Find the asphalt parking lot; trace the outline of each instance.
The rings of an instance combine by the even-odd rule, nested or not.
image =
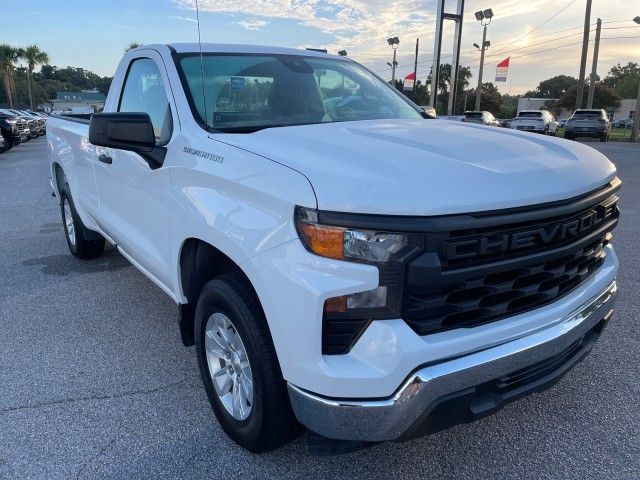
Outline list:
[[[590,143],[614,160],[624,183],[621,195],[622,221],[613,238],[622,264],[619,279],[621,290],[616,315],[591,354],[553,389],[515,402],[491,417],[422,439],[400,444],[383,444],[344,456],[320,457],[309,454],[305,436],[278,451],[263,455],[250,455],[228,440],[214,418],[201,385],[194,352],[181,345],[177,324],[177,306],[114,250],[97,260],[83,263],[68,254],[56,200],[50,196],[45,138],[39,138],[0,155],[0,463],[0,479],[115,478],[295,478],[322,479],[453,478],[640,478],[640,324],[637,317],[640,310],[640,145]]]

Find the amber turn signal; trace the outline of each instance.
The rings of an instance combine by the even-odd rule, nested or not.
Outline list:
[[[329,298],[325,300],[324,307],[324,313],[342,313],[347,311],[347,296],[341,296],[339,297],[335,297]]]
[[[299,226],[301,232],[304,236],[305,243],[312,252],[318,255],[331,258],[340,259],[344,259],[344,228],[302,222]]]

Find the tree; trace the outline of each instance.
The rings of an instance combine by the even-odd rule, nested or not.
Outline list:
[[[611,88],[606,86],[604,82],[600,82],[595,85],[594,93],[593,108],[600,109],[616,109],[620,107],[620,96]],[[554,110],[559,107],[569,110],[573,110],[576,104],[577,86],[574,86],[570,89],[555,103],[547,106]],[[588,92],[586,88],[584,92],[583,104],[586,104],[586,99]]]
[[[573,77],[565,75],[559,75],[543,81],[539,84],[535,91],[537,96],[545,98],[554,98],[558,99],[563,96],[566,92],[577,84],[577,80]]]
[[[640,65],[634,62],[630,62],[625,66],[618,64],[611,68],[608,74],[603,81],[606,86],[613,89],[621,98],[635,98],[638,90],[638,84],[640,81]]]
[[[498,116],[502,110],[502,97],[497,88],[492,82],[485,82],[482,84],[481,105],[481,110],[490,112]],[[468,98],[468,105],[475,105],[476,94],[475,90],[469,91]]]
[[[27,80],[29,100],[31,110],[34,110],[33,91],[33,73],[37,65],[47,64],[50,61],[47,53],[40,50],[37,45],[29,45],[24,51],[22,56],[27,62]]]
[[[0,44],[0,74],[3,80],[6,98],[10,108],[13,108],[13,101],[15,94],[14,71],[15,73],[15,62],[21,57],[22,51],[7,44]]]
[[[128,52],[130,50],[144,46],[143,45],[143,44],[136,42],[131,42],[125,50],[125,52]]]

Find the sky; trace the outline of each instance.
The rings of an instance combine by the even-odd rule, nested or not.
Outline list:
[[[350,57],[370,68],[384,78],[389,79],[392,51],[385,39],[399,36],[397,77],[402,77],[413,70],[416,37],[421,39],[417,75],[422,81],[426,78],[432,63],[437,0],[199,0],[202,42],[259,44],[299,48],[311,47],[326,48],[333,53],[345,48]],[[3,0],[0,5],[3,17],[12,21],[2,22],[0,41],[17,46],[36,44],[48,53],[51,65],[83,67],[102,75],[112,75],[127,45],[132,42],[147,43],[197,42],[195,0],[119,0],[97,1],[75,0],[43,0],[13,1]],[[481,43],[482,27],[472,12],[492,7],[494,16],[488,28],[488,39],[492,44],[487,52],[484,81],[494,81],[496,64],[507,57],[511,57],[508,81],[498,86],[502,93],[518,94],[534,88],[543,80],[559,74],[578,76],[586,0],[466,0],[461,47],[461,64],[472,67],[472,86],[476,85],[480,53],[472,45]],[[640,13],[639,0],[593,0],[591,17],[592,27],[587,72],[590,72],[596,18],[602,18],[603,26],[598,73],[602,77],[617,63],[640,62],[640,27],[631,20]],[[450,63],[453,41],[453,22],[446,22],[443,38],[442,63]],[[455,11],[456,0],[446,0],[446,10]]]

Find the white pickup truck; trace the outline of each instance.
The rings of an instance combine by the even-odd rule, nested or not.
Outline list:
[[[610,240],[619,215],[616,192],[620,185],[614,165],[594,149],[582,144],[528,133],[425,118],[425,113],[389,85],[352,60],[312,51],[233,45],[196,44],[150,45],[127,52],[117,70],[103,111],[88,119],[50,118],[47,129],[52,187],[60,205],[70,252],[83,260],[101,255],[106,240],[181,306],[179,324],[185,345],[195,345],[204,387],[219,422],[232,439],[251,451],[265,451],[286,443],[300,423],[323,439],[370,442],[409,439],[487,415],[517,397],[549,387],[588,353],[612,314],[618,265]]]

